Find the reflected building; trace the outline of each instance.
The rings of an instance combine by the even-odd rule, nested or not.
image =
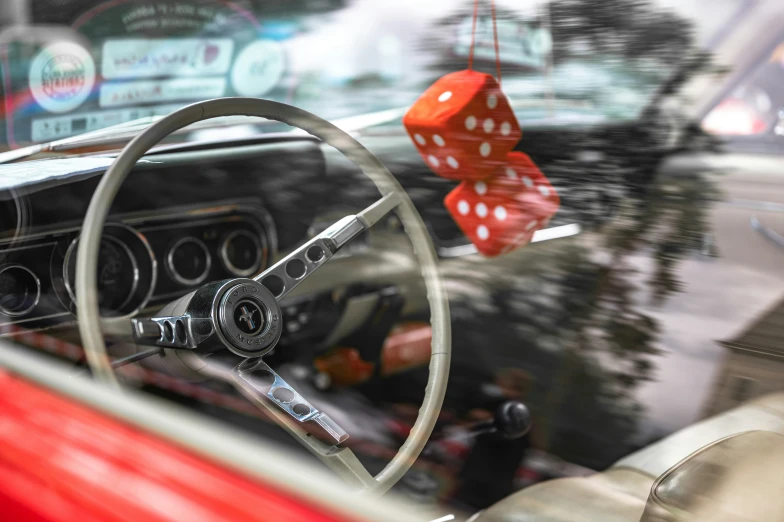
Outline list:
[[[708,417],[729,409],[758,396],[784,390],[784,381],[781,377],[784,372],[784,297],[772,307],[760,315],[738,335],[728,340],[717,341],[720,345],[727,349],[727,354],[711,395],[704,411],[704,417]]]

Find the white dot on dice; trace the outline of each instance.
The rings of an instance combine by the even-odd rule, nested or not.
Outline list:
[[[445,144],[445,140],[439,135],[433,135],[433,138],[432,138],[435,144],[441,147],[443,147]]]
[[[497,105],[498,100],[496,96],[492,94],[487,97],[487,107],[491,109],[494,109]]]
[[[540,185],[539,188],[540,193],[544,196],[549,196],[550,192],[548,188],[546,186],[542,185]]]
[[[484,240],[488,239],[489,235],[489,231],[487,227],[484,225],[479,225],[476,232],[478,237],[480,240]]]
[[[487,187],[485,183],[481,181],[479,181],[474,184],[474,188],[477,194],[480,195],[484,195],[487,191]]]
[[[465,121],[465,126],[467,130],[471,131],[475,129],[477,124],[477,119],[473,116],[468,116]]]
[[[533,181],[528,177],[527,176],[523,176],[522,179],[523,183],[529,188],[532,188],[534,185]]]
[[[503,122],[500,127],[501,133],[503,136],[507,136],[510,134],[511,130],[511,126],[509,122]]]
[[[486,133],[491,133],[494,127],[494,122],[491,118],[486,118],[483,124],[483,128]]]
[[[423,136],[419,134],[415,134],[415,136],[414,137],[416,142],[423,146],[426,144],[426,140]]]
[[[507,216],[507,212],[504,206],[496,206],[494,210],[494,214],[496,218],[500,221],[501,221],[505,220]]]
[[[438,100],[440,102],[444,102],[448,100],[452,97],[452,92],[450,91],[446,91],[439,95]]]
[[[479,202],[476,206],[475,210],[478,217],[483,218],[487,216],[488,212],[487,206],[483,203]]]
[[[480,146],[480,150],[479,148],[480,153],[483,157],[487,157],[491,152],[491,145],[487,142],[483,142]]]
[[[457,208],[458,208],[458,212],[462,215],[466,215],[468,214],[470,210],[470,206],[467,201],[463,200],[459,200]]]
[[[446,160],[448,165],[454,169],[458,169],[459,165],[458,161],[453,157],[452,156],[448,156]]]
[[[438,167],[440,163],[438,159],[433,155],[429,155],[428,158],[428,160],[433,167]]]
[[[511,167],[507,167],[505,171],[506,175],[511,179],[516,179],[517,175],[515,171]]]

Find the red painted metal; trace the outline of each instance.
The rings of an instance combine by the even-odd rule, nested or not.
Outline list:
[[[214,522],[221,521],[344,521],[348,519],[330,510],[202,458],[178,446],[67,398],[0,370],[0,519],[23,522],[160,521]]]

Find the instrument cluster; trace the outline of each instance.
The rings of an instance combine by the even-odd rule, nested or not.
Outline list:
[[[99,306],[102,317],[132,315],[145,308],[174,299],[211,280],[253,276],[267,267],[277,247],[275,229],[271,218],[258,201],[243,201],[199,207],[189,207],[156,213],[149,212],[110,216],[104,229],[99,254],[97,279]],[[8,324],[34,328],[74,321],[79,297],[74,289],[80,230],[77,226],[29,231],[23,236],[0,241],[0,333],[6,332]]]

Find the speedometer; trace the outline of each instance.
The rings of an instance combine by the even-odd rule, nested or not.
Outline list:
[[[98,302],[101,313],[106,316],[130,314],[145,305],[153,291],[155,282],[156,264],[154,256],[145,238],[136,231],[124,225],[107,225],[99,249],[97,278]],[[72,309],[78,301],[78,296],[75,291],[76,257],[78,250],[79,239],[75,238],[71,243],[65,255],[62,267],[63,281]]]
[[[106,237],[101,240],[98,262],[97,286],[98,290],[98,301],[100,309],[107,311],[122,310],[132,297],[138,285],[138,264],[129,247],[116,238],[112,237]],[[75,262],[70,262],[76,256],[69,256],[66,266],[67,273],[66,287],[72,300],[76,301],[75,290]],[[74,241],[74,248],[77,248],[78,241]]]

